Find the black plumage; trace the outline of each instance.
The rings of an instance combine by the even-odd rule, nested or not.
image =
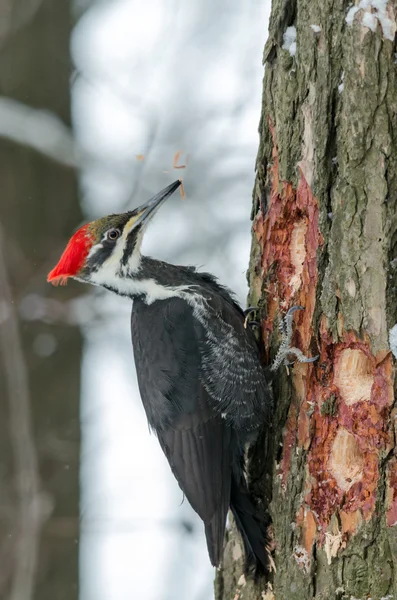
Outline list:
[[[270,418],[272,397],[260,360],[257,344],[249,328],[244,327],[244,314],[229,292],[210,275],[198,273],[189,268],[176,266],[144,258],[142,273],[148,274],[161,284],[163,280],[176,287],[187,286],[185,295],[158,300],[148,305],[143,297],[135,298],[132,313],[132,338],[139,388],[150,426],[156,431],[159,441],[173,472],[189,502],[204,522],[209,554],[213,565],[219,565],[222,555],[227,512],[230,506],[243,537],[248,563],[259,563],[265,570],[268,565],[265,530],[249,498],[243,468],[244,444],[254,438],[259,427]]]

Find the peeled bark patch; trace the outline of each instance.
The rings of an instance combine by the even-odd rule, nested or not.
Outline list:
[[[388,466],[387,479],[387,515],[386,513],[387,524],[389,527],[393,527],[397,526],[397,459],[393,458],[390,462]]]
[[[339,390],[341,397],[347,405],[351,405],[359,401],[363,400],[370,401],[371,389],[374,381],[373,370],[373,366],[370,360],[365,353],[358,349],[345,348],[340,354],[335,365],[335,374],[334,381]]]
[[[340,511],[339,515],[341,523],[342,534],[346,534],[351,535],[357,531],[362,522],[362,515],[361,511],[357,510],[350,512]]]
[[[307,231],[307,224],[305,220],[300,220],[294,224],[291,235],[290,253],[291,259],[291,263],[294,269],[294,273],[291,279],[290,284],[294,293],[298,292],[302,283],[302,279],[303,267],[306,256],[306,250],[305,243]]]
[[[329,465],[330,471],[334,477],[338,485],[342,490],[347,491],[356,483],[361,480],[363,475],[364,461],[363,456],[360,451],[359,446],[353,435],[343,428],[340,428],[338,431],[332,446]]]
[[[392,400],[391,358],[390,353],[379,361],[371,353],[367,345],[355,337],[353,333],[345,334],[344,341],[339,344],[333,344],[325,328],[321,333],[324,344],[320,361],[326,358],[319,367],[323,366],[321,377],[308,392],[318,399],[312,418],[314,422],[308,461],[309,469],[308,490],[304,501],[316,514],[323,533],[327,531],[333,515],[344,513],[344,533],[351,535],[355,532],[362,519],[367,520],[372,516],[375,508],[379,479],[379,462],[390,443],[390,435],[388,427],[388,417]],[[324,539],[320,534],[319,541]],[[354,513],[354,517],[347,516]]]
[[[267,292],[267,317],[262,326],[265,341],[268,341],[273,328],[276,317],[285,312],[294,304],[305,305],[305,310],[298,318],[301,349],[307,352],[313,333],[311,325],[315,306],[315,295],[318,275],[317,270],[317,251],[323,242],[318,223],[319,219],[318,203],[301,170],[297,188],[290,183],[279,179],[279,160],[275,129],[269,120],[269,125],[273,140],[272,163],[270,171],[271,189],[270,200],[266,215],[261,210],[257,215],[253,227],[254,233],[262,250],[259,276],[265,275]]]
[[[315,541],[316,537],[317,527],[317,522],[315,517],[313,513],[306,507],[302,506],[297,516],[296,524],[301,528],[301,542],[307,553],[310,557],[312,551],[313,545]]]

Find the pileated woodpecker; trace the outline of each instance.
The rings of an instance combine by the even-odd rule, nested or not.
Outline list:
[[[209,556],[213,565],[218,567],[222,558],[224,537],[228,508],[232,510],[245,546],[247,566],[256,565],[267,571],[270,563],[266,530],[249,497],[244,472],[244,446],[253,439],[260,426],[270,421],[272,409],[272,394],[261,363],[257,343],[250,329],[246,326],[244,313],[229,291],[210,274],[197,272],[193,267],[176,266],[141,255],[140,250],[143,234],[150,220],[161,205],[181,184],[177,180],[137,209],[124,214],[112,215],[84,225],[71,238],[57,265],[48,275],[48,282],[64,284],[69,277],[103,287],[133,300],[131,324],[132,339],[139,389],[150,426],[156,433],[176,479],[191,505],[204,522]]]

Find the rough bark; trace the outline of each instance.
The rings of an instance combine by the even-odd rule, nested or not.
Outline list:
[[[1,187],[0,210],[0,597],[9,600],[72,600],[78,597],[79,465],[79,399],[82,338],[78,327],[70,322],[66,304],[48,298],[53,293],[45,278],[71,230],[81,219],[75,173],[28,148],[0,138],[0,177]],[[16,0],[2,4],[0,35],[0,94],[36,109],[49,109],[68,124],[70,119],[69,61],[70,3],[51,0]],[[63,291],[63,299],[73,298],[77,289],[72,287]],[[37,135],[42,133],[38,124]]]
[[[315,365],[299,364],[279,371],[275,387],[276,406],[273,426],[250,452],[249,475],[252,490],[264,509],[269,501],[274,534],[276,570],[269,583],[242,578],[241,545],[233,527],[228,538],[224,567],[217,576],[216,598],[248,600],[368,599],[376,600],[397,598],[397,467],[394,424],[394,360],[389,348],[388,331],[396,323],[397,245],[397,104],[395,39],[397,2],[361,2],[352,12],[347,1],[274,0],[264,60],[266,66],[253,213],[253,243],[249,274],[250,292],[249,304],[261,307],[261,333],[266,361],[271,359],[278,342],[277,320],[291,305],[304,305],[305,311],[296,314],[294,344],[310,355],[321,355]],[[297,27],[296,56],[283,47],[283,36],[288,25]]]

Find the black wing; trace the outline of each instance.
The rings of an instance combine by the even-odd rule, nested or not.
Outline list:
[[[200,375],[204,386],[212,400],[215,410],[221,413],[239,434],[242,441],[247,441],[260,426],[271,421],[272,393],[265,376],[265,371],[262,365],[257,343],[249,327],[245,323],[244,316],[240,308],[228,294],[226,289],[213,282],[219,289],[220,294],[204,288],[200,294],[190,300],[194,309],[194,314],[203,327],[205,334],[205,340],[200,342],[202,370]]]
[[[207,543],[212,564],[218,565],[222,555],[226,518],[230,500],[231,470],[233,446],[232,431],[219,412],[214,409],[214,403],[201,381],[201,347],[205,339],[205,333],[202,325],[193,315],[193,309],[183,300],[176,297],[147,305],[138,299],[134,301],[131,324],[135,361],[140,392],[150,425],[155,430],[175,476],[189,502],[205,523]]]

